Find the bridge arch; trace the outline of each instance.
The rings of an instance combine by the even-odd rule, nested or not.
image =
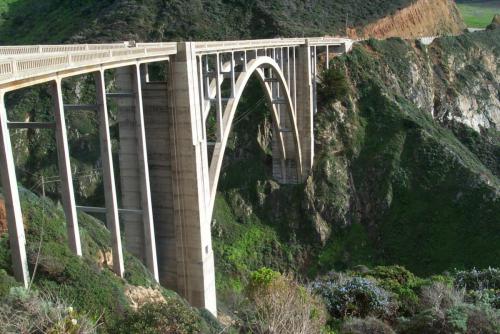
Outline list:
[[[210,193],[210,205],[209,210],[210,216],[213,211],[216,193],[226,147],[232,128],[232,124],[240,101],[244,91],[251,77],[255,74],[264,90],[264,94],[271,108],[271,115],[274,126],[278,144],[279,152],[281,159],[286,160],[289,155],[294,154],[296,159],[298,178],[300,178],[302,171],[302,159],[299,133],[297,125],[296,114],[287,82],[283,73],[279,65],[273,58],[267,56],[263,56],[250,60],[246,65],[246,71],[242,72],[236,81],[231,95],[224,109],[223,116],[221,121],[222,137],[216,142],[209,167]],[[280,118],[285,115],[291,128],[289,130],[292,136],[294,152],[289,152],[286,145],[284,135],[280,130]],[[270,82],[266,81],[273,79],[277,83],[282,96],[273,96],[274,93]],[[278,98],[280,103],[286,111],[280,115],[280,108],[277,104]],[[214,81],[210,86],[213,94],[215,89]],[[266,77],[266,70],[268,75],[272,77]]]

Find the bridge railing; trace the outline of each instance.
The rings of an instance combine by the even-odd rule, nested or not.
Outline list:
[[[0,46],[0,57],[4,56],[27,55],[32,54],[55,53],[67,52],[90,51],[102,50],[117,49],[127,48],[129,45],[126,41],[121,43],[97,44],[74,44],[52,45],[31,45],[9,46]]]
[[[62,53],[42,54],[26,54],[19,58],[19,55],[15,58],[0,59],[0,81],[13,78],[29,76],[31,74],[42,74],[43,71],[49,71],[86,65],[104,63],[108,61],[132,59],[150,56],[175,54],[177,51],[177,47],[175,43],[166,43],[160,46],[150,45],[146,47],[122,48],[118,48],[103,50],[78,52],[61,54]]]
[[[200,53],[236,50],[261,48],[284,47],[290,47],[302,45],[308,43],[312,45],[342,44],[351,42],[348,39],[331,37],[321,37],[317,38],[291,38],[269,39],[248,40],[234,41],[195,42],[196,51]]]

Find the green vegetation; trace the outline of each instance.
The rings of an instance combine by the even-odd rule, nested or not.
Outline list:
[[[13,314],[17,314],[20,323],[6,323],[6,326],[37,326],[36,316],[47,322],[46,326],[64,326],[73,313],[64,310],[71,305],[86,319],[92,323],[97,323],[99,330],[105,333],[114,331],[120,332],[124,314],[133,319],[145,319],[137,324],[137,332],[153,333],[155,323],[148,320],[157,316],[161,318],[161,324],[166,328],[176,328],[178,333],[195,333],[188,328],[198,328],[205,333],[211,333],[211,328],[198,311],[190,307],[173,292],[163,289],[155,283],[151,275],[139,260],[125,252],[125,278],[121,279],[111,271],[109,261],[111,249],[110,234],[101,222],[85,214],[80,214],[79,218],[83,257],[77,257],[69,250],[64,215],[61,208],[48,199],[41,199],[28,191],[22,189],[21,197],[26,230],[28,265],[34,276],[32,289],[39,291],[43,300],[37,303],[38,293],[27,295],[25,313],[18,315],[19,303],[11,300],[18,294],[12,295],[13,291],[20,291],[12,277],[12,268],[7,234],[0,237],[0,317],[13,318]],[[126,291],[138,286],[156,291],[158,298],[164,299],[164,305],[141,308],[137,314],[131,309],[131,302]],[[46,304],[54,308],[54,318],[43,318]],[[74,329],[47,331],[49,333],[81,333]],[[26,332],[14,330],[6,333]]]
[[[459,9],[464,20],[468,27],[477,28],[485,28],[491,23],[493,18],[495,14],[500,14],[500,4],[498,1],[490,0],[481,0],[479,1],[457,1],[457,5]]]
[[[84,315],[79,313],[72,307],[57,299],[57,297],[41,295],[36,291],[19,288],[12,288],[6,296],[0,302],[0,332],[5,334],[16,333],[43,333],[87,334],[96,333],[97,323],[89,319]]]
[[[456,273],[448,276],[436,276],[425,279],[416,276],[399,265],[389,267],[377,267],[371,270],[365,267],[345,273],[333,272],[312,282],[310,287],[322,296],[330,313],[334,317],[330,320],[332,328],[342,333],[380,333],[384,334],[395,333],[414,334],[421,333],[497,333],[500,328],[500,310],[497,305],[478,300],[470,300],[463,296],[483,293],[489,289],[480,288],[476,291],[477,286],[485,286],[492,280],[498,279],[498,270],[494,269]],[[471,285],[461,291],[454,287],[460,287],[465,277],[472,277],[476,285]],[[411,294],[411,308],[408,308],[408,298]]]
[[[351,27],[358,27],[390,14],[414,1],[412,0],[379,0],[368,2],[361,0],[342,0],[333,2],[320,2],[312,4],[297,0],[275,1],[252,0],[215,1],[203,0],[186,2],[178,0],[173,1],[151,0],[137,2],[130,0],[80,0],[76,1],[64,0],[48,0],[35,2],[28,0],[0,0],[0,43],[5,44],[26,44],[49,43],[72,41],[107,41],[136,40],[140,41],[208,39],[212,40],[288,36],[302,36],[344,34],[346,23]]]

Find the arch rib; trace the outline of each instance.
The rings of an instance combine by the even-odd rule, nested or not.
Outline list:
[[[258,73],[258,78],[262,85],[266,87],[265,92],[269,102],[272,100],[271,92],[264,80],[264,75],[262,72],[262,67],[270,67],[276,75],[279,84],[283,92],[287,108],[286,109],[292,128],[296,153],[298,174],[300,179],[302,172],[302,158],[297,123],[294,109],[289,89],[286,84],[286,80],[279,66],[271,57],[264,56],[251,60],[247,65],[247,71],[242,73],[238,78],[235,87],[234,97],[229,99],[223,114],[223,135],[220,141],[216,143],[209,169],[210,189],[210,197],[209,216],[213,211],[218,181],[219,180],[224,154],[226,148],[237,107],[242,96],[243,91],[254,72]],[[273,115],[275,112],[275,107],[273,104]],[[277,118],[275,114],[273,118]]]

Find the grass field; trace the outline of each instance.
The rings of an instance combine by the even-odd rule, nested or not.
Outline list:
[[[484,28],[490,24],[495,14],[500,14],[500,1],[496,0],[495,1],[490,0],[486,1],[477,1],[465,3],[457,3],[461,13],[468,27],[479,28]]]

